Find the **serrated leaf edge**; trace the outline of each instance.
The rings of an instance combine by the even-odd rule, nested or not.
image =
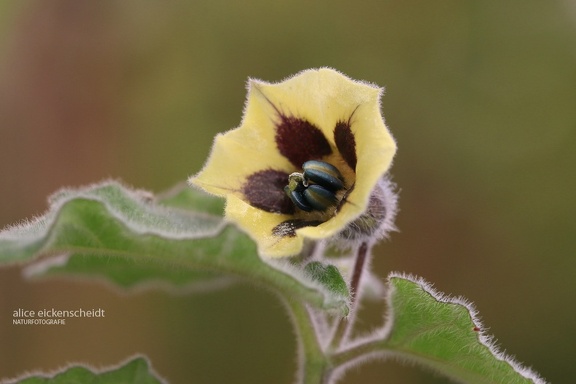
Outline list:
[[[0,379],[0,384],[16,384],[26,379],[35,378],[53,379],[58,375],[64,373],[71,368],[80,367],[84,368],[96,375],[105,373],[111,371],[117,370],[134,361],[134,360],[141,359],[145,360],[147,365],[150,376],[154,377],[162,384],[169,384],[168,381],[158,374],[153,367],[148,357],[142,354],[134,354],[115,364],[98,367],[82,362],[71,362],[59,368],[47,371],[37,370],[32,370],[12,378]]]
[[[15,240],[21,242],[32,242],[46,236],[64,206],[71,201],[82,200],[94,201],[102,204],[111,215],[131,230],[138,234],[156,235],[170,239],[193,239],[204,237],[216,236],[228,224],[222,218],[204,213],[193,212],[171,207],[164,207],[157,203],[152,193],[141,189],[133,189],[118,180],[107,179],[100,182],[75,188],[67,187],[61,189],[52,194],[48,199],[49,204],[48,208],[43,214],[24,220],[17,224],[7,226],[0,231],[0,240]],[[123,213],[112,204],[97,194],[105,188],[117,188],[122,193],[140,206],[144,212],[161,217],[169,213],[172,215],[177,214],[187,218],[198,217],[212,221],[212,227],[200,233],[196,228],[186,230],[182,228],[170,230],[163,230],[156,227],[152,228],[141,225],[132,218]],[[35,231],[29,231],[36,226],[38,226]]]
[[[433,286],[433,284],[420,277],[410,274],[398,272],[393,272],[388,275],[388,290],[386,300],[388,304],[389,311],[386,317],[385,323],[381,330],[377,332],[384,340],[389,335],[393,328],[394,324],[394,309],[392,305],[392,300],[395,290],[391,280],[395,278],[404,279],[412,282],[418,285],[423,291],[427,293],[439,302],[459,305],[466,308],[470,316],[472,322],[478,331],[478,341],[487,348],[495,358],[508,364],[519,374],[525,378],[531,380],[536,384],[547,384],[547,382],[538,374],[530,368],[526,367],[518,362],[510,355],[500,350],[496,344],[494,337],[485,332],[486,327],[482,323],[477,310],[471,301],[461,296],[453,296],[437,291]]]

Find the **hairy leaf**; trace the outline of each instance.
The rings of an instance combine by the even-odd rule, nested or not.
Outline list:
[[[509,384],[522,383],[545,383],[538,375],[514,361],[511,357],[499,352],[490,337],[486,335],[473,307],[470,303],[460,298],[450,298],[434,290],[431,285],[420,279],[409,276],[393,274],[389,278],[390,284],[389,301],[391,312],[386,328],[389,333],[384,343],[386,349],[392,350],[403,359],[422,364],[460,382],[476,384],[503,383]]]
[[[159,384],[163,382],[152,371],[149,366],[147,359],[141,357],[137,357],[132,360],[120,365],[120,366],[107,369],[95,369],[87,367],[83,365],[72,365],[58,372],[49,374],[33,374],[5,382],[7,384],[56,384],[81,383],[104,384],[120,383],[129,384]]]
[[[348,287],[339,270],[334,265],[328,264],[323,264],[317,261],[314,261],[307,264],[304,269],[306,274],[314,280],[317,281],[324,286],[331,292],[339,293],[343,297],[349,297],[349,292]]]
[[[7,229],[0,233],[0,263],[36,262],[26,269],[29,276],[72,274],[102,278],[124,287],[154,283],[166,284],[172,286],[210,285],[227,283],[229,278],[240,278],[300,298],[314,306],[346,314],[348,297],[311,278],[296,267],[286,262],[264,262],[257,254],[255,245],[251,239],[235,227],[225,222],[219,214],[222,208],[221,200],[191,189],[177,189],[157,199],[149,193],[130,189],[117,182],[109,181],[77,189],[65,189],[50,197],[50,208],[46,214],[34,220]]]

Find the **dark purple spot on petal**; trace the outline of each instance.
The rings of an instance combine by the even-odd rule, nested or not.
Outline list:
[[[354,135],[351,130],[350,122],[345,122],[341,121],[336,124],[334,131],[334,137],[336,145],[340,153],[348,165],[355,171],[357,161],[356,150],[356,145]]]
[[[273,235],[281,237],[296,237],[296,230],[304,227],[311,226],[317,226],[323,222],[316,220],[311,221],[307,221],[302,219],[292,219],[283,222],[274,227],[272,231]]]
[[[332,153],[330,145],[328,141],[320,129],[306,120],[280,115],[281,121],[277,124],[275,140],[280,153],[284,156],[294,165],[299,169],[306,160],[320,159]]]
[[[295,210],[294,205],[288,196],[285,195],[284,188],[288,182],[288,174],[285,172],[269,169],[254,173],[248,177],[242,189],[248,203],[254,207],[273,213],[293,214]]]

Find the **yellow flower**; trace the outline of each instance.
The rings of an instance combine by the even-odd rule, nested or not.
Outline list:
[[[249,90],[242,123],[238,128],[216,136],[211,154],[203,169],[188,182],[216,195],[226,197],[226,217],[240,226],[257,242],[260,254],[265,257],[291,256],[300,253],[305,239],[324,239],[350,231],[350,223],[366,217],[367,208],[374,205],[373,191],[382,185],[383,176],[389,168],[396,150],[395,142],[385,125],[380,110],[381,88],[364,82],[355,81],[332,69],[322,68],[303,71],[293,77],[276,84],[250,79],[248,86]],[[319,160],[337,167],[345,186],[342,190],[330,192],[337,202],[325,210],[314,209],[308,212],[299,208],[284,190],[292,173],[301,176],[303,163],[310,160]],[[307,189],[307,185],[300,183],[300,189]]]

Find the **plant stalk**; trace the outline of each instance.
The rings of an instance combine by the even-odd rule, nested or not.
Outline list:
[[[298,337],[298,344],[299,383],[306,384],[321,384],[327,382],[327,376],[329,368],[329,363],[327,357],[324,352],[318,338],[318,333],[312,317],[306,305],[299,301],[286,296],[284,301],[289,310],[294,327]]]
[[[369,249],[368,244],[365,242],[360,245],[356,251],[356,256],[350,284],[350,293],[351,297],[350,308],[350,316],[347,318],[339,318],[335,327],[329,349],[334,351],[338,349],[343,341],[348,335],[352,328],[354,321],[354,310],[356,305],[360,282],[361,280],[362,274],[369,256]]]

